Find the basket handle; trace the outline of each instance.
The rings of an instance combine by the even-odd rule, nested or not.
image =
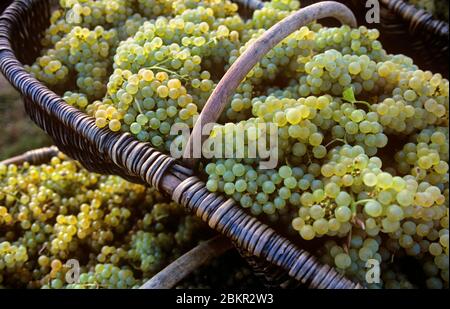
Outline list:
[[[189,251],[184,254],[166,267],[143,284],[139,289],[169,289],[173,288],[181,281],[197,269],[213,259],[220,256],[233,247],[232,243],[226,237],[219,235],[201,243]]]
[[[46,147],[28,151],[22,154],[5,160],[0,162],[0,164],[8,165],[10,164],[21,165],[26,162],[36,165],[37,164],[47,163],[51,158],[55,156],[59,153],[59,149],[54,146]]]
[[[199,158],[193,158],[193,151],[194,141],[204,141],[202,134],[203,124],[212,123],[216,122],[221,114],[233,93],[248,73],[270,50],[284,39],[301,27],[310,23],[318,19],[332,17],[352,27],[356,27],[357,23],[355,16],[348,7],[340,3],[333,1],[323,1],[303,8],[285,18],[273,26],[257,39],[250,47],[245,50],[224,75],[212,93],[208,100],[195,124],[183,155],[184,161],[190,168],[194,167]]]

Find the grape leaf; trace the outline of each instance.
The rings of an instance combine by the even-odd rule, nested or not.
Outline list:
[[[351,103],[355,103],[356,101],[356,100],[353,89],[351,86],[343,91],[343,99]]]

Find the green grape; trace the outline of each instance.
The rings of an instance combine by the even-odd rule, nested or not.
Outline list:
[[[347,192],[343,191],[338,194],[335,200],[337,205],[340,206],[349,206],[351,202],[351,197]]]
[[[336,218],[339,222],[346,222],[350,219],[351,215],[351,210],[347,207],[343,206],[339,206],[341,207],[336,208],[335,212]]]
[[[312,226],[308,225],[304,225],[300,230],[299,232],[302,238],[306,240],[310,240],[314,238],[315,236],[315,232]]]
[[[364,207],[364,210],[369,216],[374,217],[378,217],[382,214],[383,210],[382,206],[376,201],[370,201],[366,203]]]
[[[189,216],[174,203],[167,200],[157,190],[128,182],[116,176],[106,176],[90,173],[77,163],[60,154],[50,159],[48,164],[32,165],[25,163],[19,168],[15,165],[0,166],[0,202],[8,207],[0,206],[0,224],[5,230],[5,235],[0,238],[0,275],[3,287],[42,288],[136,288],[198,241],[196,233],[203,229],[199,221]],[[68,284],[65,274],[69,270],[67,261],[76,259],[80,264],[80,282]],[[16,192],[18,199],[5,199],[7,192]]]
[[[349,256],[347,254],[343,253],[340,253],[335,256],[335,260],[334,261],[337,267],[341,269],[345,269],[349,267],[351,264],[351,260]]]

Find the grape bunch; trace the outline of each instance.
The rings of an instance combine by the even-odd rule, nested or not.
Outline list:
[[[70,160],[61,154],[52,158],[48,164],[32,165],[26,163],[22,166],[0,164],[0,286],[11,288],[130,288],[137,287],[187,250],[208,234],[198,220],[188,215],[177,204],[167,201],[157,190],[127,182],[116,176],[103,176],[90,173],[84,169],[75,161]],[[73,260],[77,261],[78,279],[70,281],[70,273],[74,271]]]
[[[46,30],[42,43],[43,47],[42,54],[28,69],[34,76],[61,94],[67,103],[85,111],[96,119],[97,126],[101,128],[107,126],[113,131],[129,131],[141,141],[149,141],[155,147],[166,151],[173,138],[167,128],[175,122],[193,126],[193,117],[199,113],[226,68],[236,59],[243,44],[261,33],[262,23],[267,28],[288,15],[290,11],[299,7],[298,1],[273,1],[267,4],[248,21],[239,16],[237,4],[227,1],[206,1],[202,0],[182,1],[152,1],[124,0],[106,1],[77,0],[73,1],[61,1],[60,6],[52,15],[50,20],[51,26]],[[246,99],[245,106],[249,107],[249,97],[253,88],[247,84],[238,90]],[[141,75],[142,70],[150,70],[144,81]],[[144,98],[152,98],[154,102],[144,102]],[[151,72],[157,78],[149,80]],[[238,114],[230,111],[232,118]]]
[[[273,48],[247,75],[237,89],[204,144],[204,159],[200,168],[208,190],[226,195],[251,214],[274,225],[280,232],[292,236],[300,245],[311,244],[320,258],[350,278],[370,288],[448,288],[449,118],[449,82],[441,74],[421,70],[410,57],[391,54],[383,48],[378,30],[365,27],[327,27],[315,22],[298,29]],[[271,0],[247,17],[240,16],[238,5],[230,1],[208,0],[117,0],[113,1],[67,0],[53,14],[42,41],[42,53],[28,69],[38,79],[63,96],[65,101],[93,117],[97,126],[116,132],[126,132],[162,151],[168,152],[174,144],[183,145],[185,137],[171,130],[175,124],[193,127],[207,100],[226,71],[267,29],[300,7],[297,0]],[[156,241],[154,232],[133,230],[133,235],[127,237],[127,256],[116,247],[100,254],[101,267],[90,267],[83,282],[112,282],[117,286],[129,285],[132,275],[117,265],[118,261],[131,261],[145,272],[154,272],[161,264],[151,256],[163,256],[166,241],[163,235]],[[92,245],[97,251],[111,242],[115,232],[129,229],[127,223],[134,215],[118,209],[103,219],[112,230],[97,233],[89,216],[96,211],[88,202],[78,232],[85,238],[92,233]],[[63,213],[55,228],[73,238],[74,218]],[[381,278],[376,284],[366,281],[367,263],[381,264]],[[54,252],[71,252],[71,237],[62,236],[51,243]],[[12,251],[18,260],[26,259],[22,248],[17,244]],[[404,260],[414,264],[409,271],[399,266]],[[179,223],[187,231],[192,229],[190,219]],[[267,157],[276,158],[274,166],[264,167]],[[410,276],[411,270],[422,269],[420,278]],[[273,137],[276,144],[268,145],[266,141]],[[142,246],[155,240],[156,246]]]

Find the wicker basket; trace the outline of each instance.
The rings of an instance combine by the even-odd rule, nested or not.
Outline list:
[[[201,243],[187,252],[171,263],[143,284],[139,289],[167,289],[174,288],[180,282],[185,279],[196,270],[233,248],[232,243],[225,237],[219,235]],[[291,288],[299,286],[300,283],[290,278],[282,269],[273,267],[268,263],[257,259],[244,251],[240,251],[240,254],[245,257],[247,261],[252,267],[256,276],[261,278],[266,287],[287,287]],[[55,156],[60,152],[56,146],[51,146],[28,151],[20,155],[15,156],[2,161],[0,163],[6,165],[13,164],[19,166],[26,162],[32,165],[46,164]]]
[[[350,281],[327,265],[322,265],[310,254],[280,235],[271,228],[248,214],[232,200],[221,195],[210,193],[200,179],[194,176],[194,172],[170,157],[153,149],[150,144],[137,141],[129,133],[121,134],[96,127],[94,119],[66,103],[58,96],[24,70],[23,64],[29,64],[38,56],[42,34],[48,25],[52,6],[56,0],[17,0],[9,7],[0,18],[0,69],[13,86],[22,94],[27,112],[34,121],[51,136],[59,149],[93,172],[118,175],[130,181],[151,185],[166,193],[179,203],[198,216],[212,228],[232,240],[236,247],[250,255],[280,269],[292,279],[302,283],[311,288],[361,288],[361,286]],[[305,24],[324,17],[334,17],[342,22],[355,26],[356,22],[352,12],[342,4],[330,1],[326,1],[303,9],[291,15],[270,29],[234,63],[217,86],[202,112],[200,118],[207,121],[214,121],[224,107],[226,100],[257,61],[262,56],[285,37]],[[257,1],[247,1],[252,6],[261,4]],[[196,124],[193,135],[200,129]]]
[[[381,40],[388,52],[397,54],[401,53],[413,58],[415,63],[422,69],[431,70],[432,72],[439,73],[448,78],[449,74],[449,63],[448,59],[449,45],[449,23],[439,20],[429,13],[412,5],[407,3],[403,0],[380,0],[381,7],[380,24],[365,24],[369,27],[378,27],[381,33]],[[364,6],[365,1],[355,0],[344,0],[347,1],[352,1],[354,6],[357,7],[361,17],[360,23],[364,23],[363,17],[367,9]]]
[[[398,54],[404,54],[414,59],[414,63],[421,69],[429,70],[435,73],[440,73],[447,78],[449,77],[449,63],[448,59],[449,45],[449,27],[448,22],[438,19],[424,10],[418,9],[413,5],[409,4],[403,0],[380,0],[380,23],[367,23],[366,18],[367,9],[365,0],[337,0],[350,8],[355,14],[360,25],[364,25],[370,28],[376,28],[380,30],[380,39],[384,47],[389,53]],[[321,2],[321,0],[301,0],[302,7],[315,3]],[[324,25],[335,26],[333,22],[329,24],[325,21]]]
[[[444,77],[448,78],[449,74],[449,63],[448,59],[449,45],[449,27],[448,22],[437,19],[432,15],[427,12],[407,3],[403,0],[380,0],[380,23],[367,23],[366,18],[367,9],[365,5],[367,1],[359,0],[338,0],[349,7],[355,14],[360,25],[364,25],[370,28],[376,28],[380,30],[380,39],[384,47],[389,53],[398,54],[404,54],[414,59],[414,63],[422,69],[430,70],[435,73],[441,73]],[[320,2],[320,0],[303,0],[302,5]]]
[[[2,0],[0,3],[0,14],[2,14],[5,9],[10,5],[13,0]]]
[[[221,255],[233,247],[229,240],[222,236],[216,236],[206,241],[202,242],[187,252],[171,263],[141,286],[141,289],[166,289],[173,288],[181,281],[197,269],[213,259]],[[57,156],[60,152],[57,147],[51,146],[28,151],[20,155],[9,158],[0,162],[5,165],[13,164],[18,166],[22,165],[26,162],[32,165],[37,165],[49,163],[52,157]]]

